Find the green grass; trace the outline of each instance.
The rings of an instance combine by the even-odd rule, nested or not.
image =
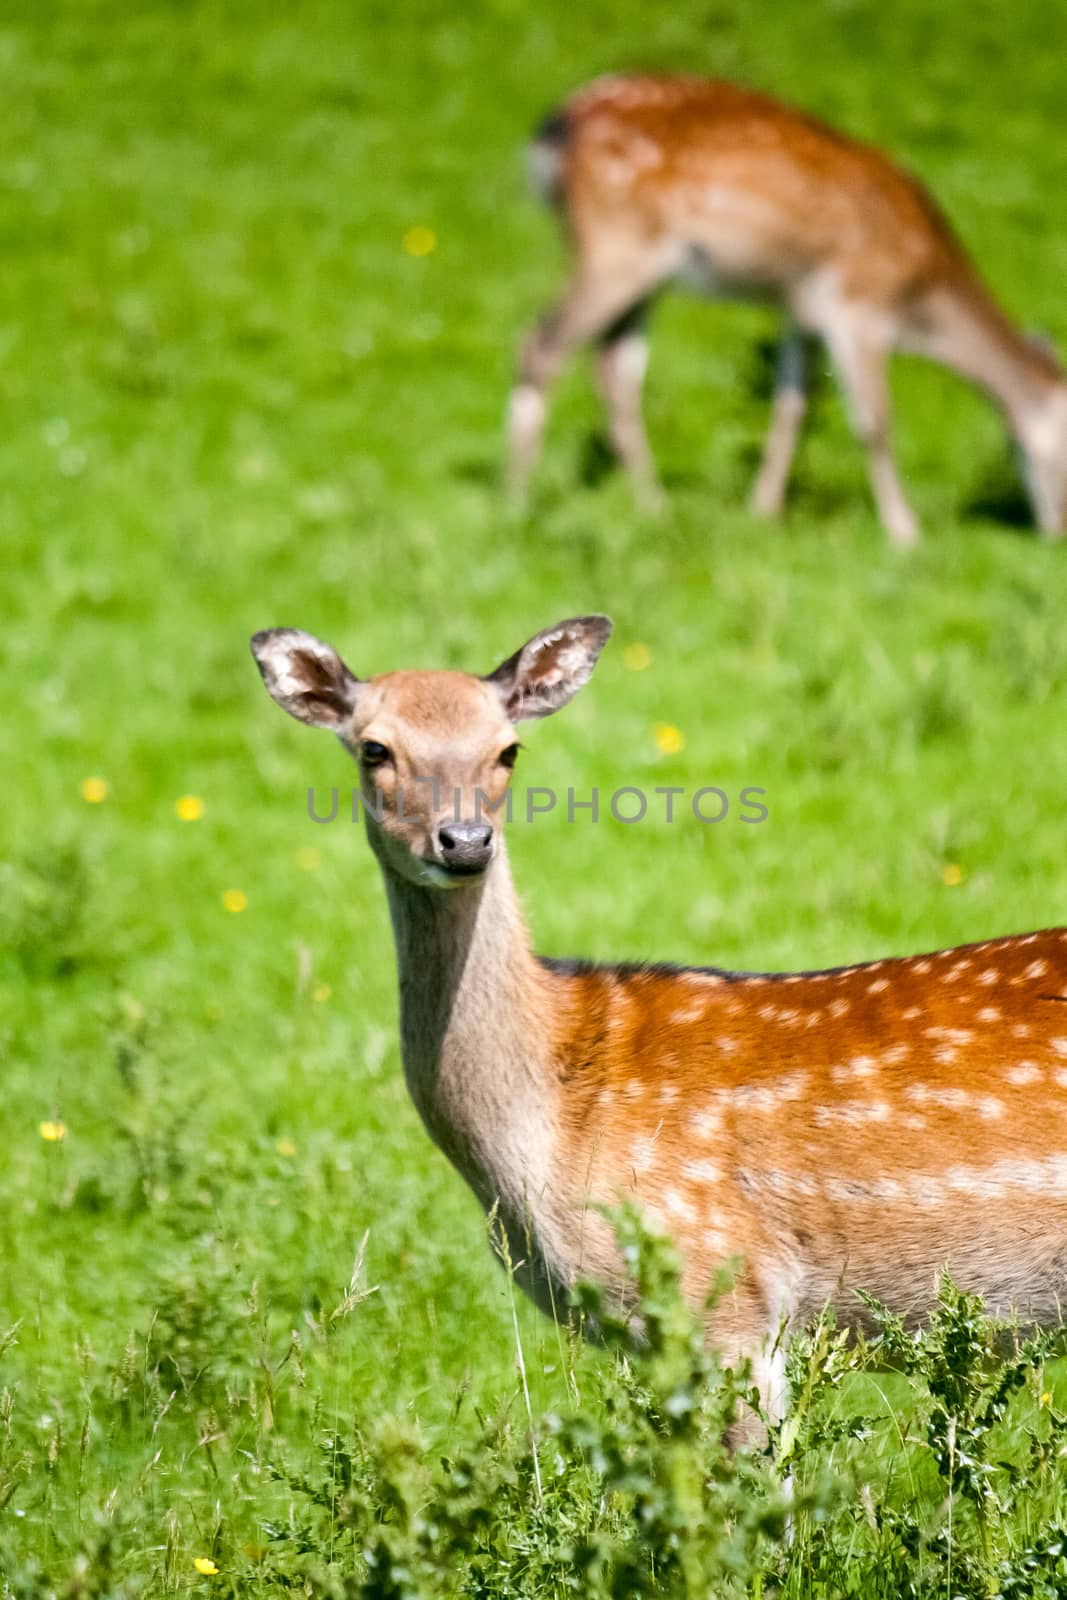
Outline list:
[[[655,8],[630,0],[335,5],[12,4],[0,20],[0,517],[4,675],[0,1037],[3,1062],[0,1325],[19,1327],[0,1359],[0,1547],[16,1594],[68,1593],[84,1544],[97,1593],[283,1593],[264,1522],[284,1525],[294,1496],[267,1469],[282,1456],[300,1472],[331,1429],[401,1416],[431,1460],[517,1400],[511,1300],[473,1200],[425,1138],[398,1071],[392,953],[383,895],[360,829],[309,823],[304,790],[352,781],[335,743],[305,735],[267,703],[246,647],[255,628],[287,622],[329,637],[362,675],[404,664],[487,670],[538,627],[585,609],[612,613],[618,631],[589,688],[567,713],[525,734],[524,780],[563,788],[676,782],[767,789],[766,826],[516,826],[512,858],[539,948],[550,953],[812,968],[1063,921],[1067,556],[1017,526],[1017,493],[997,417],[947,375],[904,362],[895,370],[899,455],[927,536],[911,558],[887,549],[832,385],[816,408],[785,527],[768,530],[742,511],[767,413],[769,314],[670,299],[656,319],[647,412],[672,502],[660,521],[635,514],[624,483],[597,470],[600,417],[584,365],[561,384],[532,515],[509,522],[498,493],[503,406],[518,335],[560,284],[564,257],[550,220],[525,196],[520,150],[529,125],[584,76],[633,63],[714,71],[776,90],[886,144],[928,179],[1012,312],[1067,342],[1062,66],[1045,6],[861,1],[756,7],[734,0]],[[558,1335],[521,1304],[517,1318],[537,1409],[568,1402]],[[360,1300],[331,1322],[365,1236]],[[438,248],[416,260],[401,245],[411,225],[432,227]],[[657,722],[683,731],[681,753],[658,753]],[[198,1577],[192,1557],[215,1550],[221,1576]],[[650,649],[647,671],[626,670],[626,645]],[[200,821],[177,819],[184,794],[204,800]],[[107,780],[105,802],[80,798],[88,776]],[[59,1119],[67,1138],[44,1141],[38,1125]]]

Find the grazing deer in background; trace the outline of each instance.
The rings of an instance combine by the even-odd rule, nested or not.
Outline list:
[[[561,302],[526,340],[509,412],[511,489],[520,499],[539,454],[548,387],[576,346],[595,342],[613,445],[645,501],[658,497],[657,482],[641,416],[641,390],[648,352],[643,324],[652,299],[672,280],[724,297],[769,300],[783,307],[789,326],[780,350],[772,420],[752,498],[756,512],[779,514],[806,404],[806,346],[817,337],[829,352],[865,448],[878,515],[895,544],[913,544],[918,528],[892,462],[886,360],[893,349],[918,353],[952,368],[987,392],[1002,410],[1023,457],[1027,487],[1039,528],[1049,537],[1062,534],[1067,522],[1067,378],[1050,353],[1018,332],[994,300],[928,192],[886,156],[775,100],[725,83],[679,76],[604,78],[585,87],[540,126],[531,148],[533,175],[562,216],[576,253],[576,272]]]
[[[642,964],[598,965],[535,956],[509,872],[499,816],[518,749],[514,724],[556,712],[587,682],[611,628],[604,616],[565,621],[533,638],[486,678],[453,671],[398,671],[359,681],[328,644],[289,628],[257,633],[251,647],[269,692],[296,719],[334,732],[359,763],[368,837],[383,872],[398,953],[402,1055],[407,1084],[428,1131],[487,1208],[498,1206],[526,1289],[544,1308],[562,1308],[576,1279],[589,1277],[624,1298],[628,1283],[611,1230],[596,1205],[631,1199],[672,1233],[682,1254],[686,1294],[702,1305],[720,1264],[736,1255],[744,1261],[733,1287],[712,1311],[707,1334],[729,1362],[746,1355],[771,1414],[783,1404],[780,1335],[833,1303],[849,1323],[863,1312],[854,1290],[863,1287],[901,1315],[920,1318],[935,1301],[942,1268],[990,1307],[1057,1324],[1067,1300],[1067,930],[1042,932],[828,971],[768,975]]]

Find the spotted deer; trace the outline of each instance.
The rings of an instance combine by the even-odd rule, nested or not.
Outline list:
[[[1067,379],[1048,348],[1018,332],[976,273],[962,245],[927,190],[883,154],[774,99],[725,83],[678,76],[605,78],[586,86],[541,125],[530,148],[535,181],[561,214],[577,257],[573,278],[563,298],[525,341],[509,411],[511,491],[520,501],[538,457],[549,385],[577,346],[595,343],[613,445],[646,502],[660,495],[640,409],[647,355],[645,320],[654,297],[672,281],[718,296],[771,301],[785,314],[771,424],[751,500],[757,514],[779,514],[806,406],[806,370],[813,340],[828,350],[865,449],[878,514],[893,542],[911,545],[919,532],[891,455],[886,358],[892,350],[914,352],[948,366],[985,391],[1002,411],[1018,447],[1038,527],[1049,538],[1063,534],[1067,520]]]
[[[900,1314],[919,1320],[933,1303],[943,1268],[995,1310],[1057,1323],[1067,1299],[1067,930],[1041,932],[825,971],[756,973],[656,964],[597,964],[535,955],[510,875],[501,820],[517,751],[516,724],[557,711],[586,683],[612,628],[607,618],[588,615],[542,631],[485,678],[456,671],[396,671],[359,681],[328,644],[286,627],[256,634],[251,646],[270,695],[297,720],[334,732],[359,764],[368,839],[383,873],[399,966],[400,1033],[406,1082],[428,1131],[486,1208],[499,1207],[524,1286],[541,1307],[561,1312],[577,1279],[591,1279],[624,1298],[627,1278],[601,1207],[631,1200],[678,1242],[687,1294],[700,1307],[724,1262],[741,1260],[732,1289],[709,1313],[708,1336],[730,1362],[747,1357],[771,1414],[782,1404],[781,1335],[833,1303],[846,1323],[863,1311],[855,1289],[866,1289]]]

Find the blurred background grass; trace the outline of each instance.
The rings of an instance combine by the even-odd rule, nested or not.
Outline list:
[[[21,1326],[0,1367],[14,1402],[1,1465],[12,1539],[60,1555],[77,1541],[81,1505],[119,1486],[139,1503],[147,1572],[167,1514],[190,1541],[215,1506],[254,1529],[263,1507],[244,1454],[263,1429],[227,1388],[227,1354],[257,1306],[268,1342],[305,1329],[305,1386],[274,1425],[301,1437],[311,1416],[388,1406],[445,1439],[462,1385],[484,1406],[509,1387],[514,1352],[506,1283],[487,1255],[478,1208],[425,1138],[399,1076],[391,944],[382,891],[359,829],[307,821],[305,789],[352,782],[337,746],[288,724],[265,699],[246,648],[253,629],[283,622],[326,635],[363,676],[403,664],[488,670],[537,628],[578,610],[608,610],[618,632],[587,692],[563,716],[526,733],[520,780],[576,790],[662,783],[765,787],[771,816],[763,827],[543,822],[514,830],[513,860],[539,948],[550,953],[811,968],[1067,920],[1063,824],[1067,554],[1032,539],[997,417],[945,373],[902,362],[894,371],[899,457],[927,536],[912,559],[886,549],[836,394],[824,384],[781,530],[754,523],[742,509],[766,420],[774,319],[764,311],[668,299],[655,321],[647,414],[672,501],[664,519],[643,519],[603,460],[601,417],[584,364],[561,384],[532,516],[509,523],[498,492],[503,408],[518,334],[559,287],[565,260],[552,223],[525,194],[521,148],[532,122],[586,76],[631,65],[713,72],[775,91],[887,146],[926,178],[1017,319],[1067,336],[1061,65],[1044,6],[855,0],[762,7],[734,0],[652,9],[633,0],[437,5],[16,4],[0,18],[0,530],[3,541],[2,872],[3,1227],[0,1321]],[[379,1288],[327,1347],[306,1330],[340,1295],[366,1230],[366,1280]],[[554,1335],[524,1306],[519,1315],[539,1393],[560,1384]],[[164,1339],[178,1380],[166,1417],[136,1386]],[[403,241],[411,228],[432,229],[434,249],[412,256]],[[655,724],[677,727],[683,748],[662,754]],[[183,794],[203,801],[196,821],[177,816]],[[626,669],[630,644],[647,647],[645,670]]]

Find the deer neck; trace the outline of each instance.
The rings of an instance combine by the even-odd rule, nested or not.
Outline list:
[[[447,891],[421,888],[382,863],[398,959],[401,1045],[405,1075],[413,1100],[430,1133],[487,1207],[499,1200],[513,1215],[528,1208],[547,1182],[556,1110],[552,981],[533,954],[502,846],[482,883]]]
[[[1040,450],[1050,416],[1062,401],[1065,380],[1054,358],[1039,344],[1022,335],[979,281],[961,283],[936,306],[931,354],[986,391],[1002,410],[1009,426],[1024,451]]]

